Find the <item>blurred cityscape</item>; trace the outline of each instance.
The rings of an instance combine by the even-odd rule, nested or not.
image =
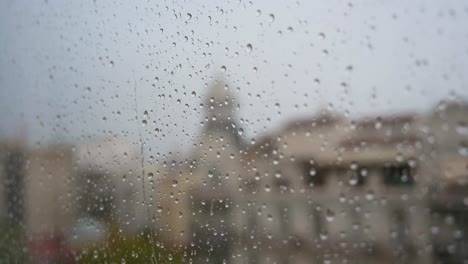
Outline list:
[[[0,141],[0,263],[327,263],[468,263],[468,103],[463,101],[442,101],[428,112],[373,116],[351,119],[326,107],[302,119],[294,120],[255,139],[246,138],[235,114],[237,101],[220,78],[212,83],[205,104],[205,118],[196,141],[187,155],[176,160],[164,155],[147,155],[144,143],[133,145],[125,138],[100,138],[81,145],[62,144],[32,147],[10,140]]]

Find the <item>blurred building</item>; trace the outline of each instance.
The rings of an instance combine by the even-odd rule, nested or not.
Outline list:
[[[434,255],[434,263],[465,263],[468,258],[468,242],[466,237],[468,233],[468,120],[468,104],[461,102],[441,102],[434,110],[426,115],[428,125],[424,129],[428,142],[426,153],[428,157],[430,172],[436,180],[432,182],[430,202],[431,218],[431,228],[429,232],[431,237]]]
[[[0,241],[0,247],[4,252],[13,251],[5,255],[12,257],[1,257],[0,261],[16,261],[29,258],[34,263],[64,262],[71,261],[71,250],[93,245],[106,237],[106,231],[113,227],[118,227],[127,234],[133,234],[144,229],[148,229],[150,220],[144,189],[148,198],[151,191],[151,182],[143,183],[143,167],[138,146],[133,147],[123,139],[103,139],[76,146],[59,144],[37,147],[27,147],[21,144],[7,141],[1,143],[0,153],[0,228],[4,231]]]
[[[151,233],[160,248],[169,247],[184,251],[196,263],[331,263],[336,261],[348,263],[462,263],[467,260],[468,204],[468,104],[454,101],[442,102],[429,112],[367,117],[354,120],[325,108],[306,118],[291,121],[279,129],[266,133],[254,141],[245,142],[243,129],[235,116],[237,103],[227,84],[215,79],[204,104],[206,111],[202,129],[187,157],[178,160],[146,161],[140,144],[132,144],[121,138],[99,139],[75,146],[63,144],[32,148],[13,142],[0,142],[0,223],[4,233],[1,238],[0,249],[12,257],[6,261],[20,259],[19,255],[31,254],[33,262],[70,261],[71,249],[91,245],[103,239],[111,228],[118,227],[123,235]]]
[[[29,256],[33,262],[39,263],[51,261],[65,261],[70,258],[70,251],[66,244],[65,236],[69,232],[75,213],[71,197],[72,191],[73,160],[71,145],[53,145],[46,148],[27,148],[20,144],[13,145],[5,143],[2,147],[2,189],[0,193],[2,197],[1,213],[3,221],[2,226],[7,229],[3,235],[7,236],[11,232],[16,232],[15,237],[7,241],[13,241],[11,245],[5,245],[9,251],[14,249],[21,251],[21,255]],[[8,251],[6,261],[26,261],[27,257],[22,258]]]
[[[345,260],[350,263],[460,263],[461,255],[465,250],[466,209],[468,201],[460,202],[466,188],[458,183],[458,196],[450,192],[453,179],[467,181],[467,138],[468,110],[464,103],[441,103],[433,112],[425,114],[413,113],[371,117],[352,120],[324,108],[309,118],[293,121],[282,128],[248,144],[243,141],[243,131],[234,117],[236,103],[225,84],[218,80],[212,85],[206,106],[207,111],[203,129],[190,155],[184,161],[175,161],[162,174],[159,190],[159,220],[161,236],[168,245],[190,249],[191,258],[197,263],[219,262],[238,263],[324,263]],[[434,227],[443,226],[443,221],[451,223],[450,231],[445,231],[446,240],[434,238]]]
[[[92,141],[77,146],[75,161],[76,163],[76,174],[74,186],[76,186],[74,194],[76,205],[82,217],[95,219],[106,223],[119,225],[129,232],[134,232],[148,225],[148,217],[146,207],[146,196],[151,188],[147,179],[147,175],[143,175],[146,166],[142,163],[140,149],[138,145],[134,145],[121,138],[104,138]]]

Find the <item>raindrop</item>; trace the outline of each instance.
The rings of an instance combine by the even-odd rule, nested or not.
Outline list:
[[[275,18],[274,14],[269,14],[269,19],[270,23],[274,22]]]
[[[458,151],[458,153],[462,156],[468,156],[468,146],[463,143],[462,142],[459,146]]]
[[[253,49],[253,47],[250,43],[246,45],[246,52],[251,53]]]
[[[358,182],[358,178],[359,179],[357,174],[354,173],[353,172],[349,178],[348,183],[352,186],[356,186]]]
[[[275,174],[275,178],[281,178],[282,174],[281,176],[281,172],[277,171]]]
[[[309,171],[309,175],[311,176],[315,176],[317,172],[315,168],[311,168]]]
[[[261,180],[260,179],[260,174],[257,172],[255,175],[254,179],[257,181]]]
[[[268,221],[273,221],[273,216],[270,214],[268,214],[267,217]]]
[[[456,132],[460,135],[466,135],[464,136],[468,135],[468,123],[462,122],[461,122],[457,125],[456,130]]]
[[[378,117],[375,123],[375,129],[379,130],[380,129],[382,128],[382,122],[380,117]]]
[[[360,172],[361,176],[366,177],[368,174],[368,170],[364,168],[360,170]]]
[[[324,241],[328,239],[328,234],[325,232],[321,232],[320,234],[320,238],[323,242]]]
[[[375,195],[373,191],[371,190],[370,190],[366,193],[365,198],[370,201],[374,199]]]
[[[326,212],[326,220],[329,222],[333,221],[335,216],[335,214],[331,209],[327,209]]]

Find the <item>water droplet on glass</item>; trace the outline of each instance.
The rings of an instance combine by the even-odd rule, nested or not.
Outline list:
[[[352,186],[356,186],[358,182],[358,178],[359,179],[357,174],[354,173],[353,172],[349,178],[348,183]]]
[[[274,14],[269,14],[269,19],[270,23],[274,22],[275,18]]]
[[[326,220],[329,222],[333,221],[335,216],[335,214],[331,209],[327,209],[326,212]]]
[[[458,148],[458,153],[462,156],[468,156],[468,146],[463,143],[461,143]]]
[[[325,232],[321,232],[320,234],[320,238],[323,242],[324,241],[328,239],[328,234]]]
[[[309,175],[311,176],[315,176],[317,172],[315,168],[311,168],[309,171]]]
[[[246,45],[246,52],[251,53],[253,49],[253,47],[250,43]]]
[[[468,206],[468,197],[465,197],[463,200],[463,204],[466,206]]]
[[[282,174],[281,176],[281,172],[277,171],[275,174],[275,178],[281,178]]]
[[[456,130],[456,132],[460,135],[468,136],[468,123],[462,122],[461,122],[457,125]]]

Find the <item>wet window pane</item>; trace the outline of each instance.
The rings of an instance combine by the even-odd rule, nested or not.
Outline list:
[[[468,76],[468,4],[464,1],[263,1],[190,2],[168,1],[18,1],[0,2],[0,263],[280,263],[468,263]]]

